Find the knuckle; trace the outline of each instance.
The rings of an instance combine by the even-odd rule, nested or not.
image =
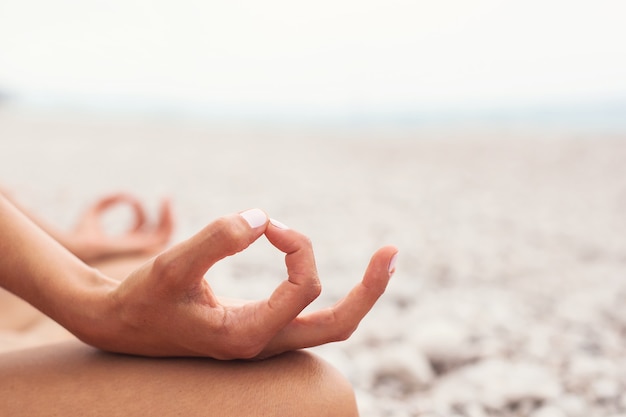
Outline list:
[[[289,277],[289,281],[296,284],[298,286],[298,290],[303,298],[310,303],[317,298],[318,298],[322,291],[322,285],[320,279],[315,271],[307,271],[305,272],[295,273]]]
[[[334,336],[334,341],[338,342],[343,341],[344,341],[350,338],[351,336],[355,331],[357,327],[355,326],[349,326],[351,327],[347,327],[338,329]]]
[[[153,271],[160,277],[167,279],[172,279],[177,277],[181,274],[183,266],[178,258],[172,257],[167,253],[163,253],[156,256],[153,262]]]
[[[216,241],[219,241],[224,251],[230,254],[233,254],[238,252],[245,248],[249,243],[249,237],[247,231],[242,225],[229,221],[227,218],[223,217],[214,221],[211,226],[212,234]]]
[[[311,301],[316,300],[314,299],[318,298],[322,291],[321,283],[319,279],[320,278],[315,277],[313,281],[308,287],[308,292],[309,290],[308,296],[310,300]]]
[[[333,311],[332,318],[329,318],[329,321],[335,324],[331,327],[335,330],[330,334],[330,339],[334,342],[338,342],[347,340],[355,332],[358,327],[359,323],[352,320],[349,320],[345,317],[337,312]]]
[[[321,282],[319,278],[315,272],[309,277],[307,277],[306,283],[304,285],[306,292],[306,296],[309,301],[313,301],[320,295],[322,291],[322,287]]]

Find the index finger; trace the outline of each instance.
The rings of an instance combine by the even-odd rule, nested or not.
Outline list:
[[[267,347],[264,354],[271,355],[286,351],[316,346],[332,342],[346,340],[356,329],[361,321],[384,292],[391,276],[395,270],[396,248],[392,246],[387,246],[378,250],[372,257],[362,281],[358,284],[342,299],[332,307],[298,317],[282,330]]]
[[[254,326],[263,334],[258,337],[270,340],[280,331],[297,317],[300,312],[314,300],[321,293],[321,287],[316,268],[312,245],[307,237],[296,231],[285,227],[274,221],[268,227],[265,232],[266,237],[276,248],[285,253],[285,263],[287,270],[288,278],[279,285],[267,300],[256,304]]]

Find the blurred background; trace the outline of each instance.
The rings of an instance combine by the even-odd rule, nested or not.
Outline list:
[[[322,0],[312,3],[288,1],[86,1],[0,0],[0,179],[25,205],[67,228],[87,203],[107,192],[126,189],[142,198],[153,213],[163,195],[173,198],[177,221],[175,241],[189,236],[219,215],[258,206],[280,221],[311,236],[324,291],[313,307],[333,305],[359,280],[372,252],[384,244],[396,244],[400,250],[397,271],[384,295],[350,340],[317,348],[319,353],[342,370],[354,384],[363,416],[483,416],[582,417],[626,415],[626,145],[626,6],[622,1],[556,0],[505,2],[493,0],[389,1]],[[266,297],[284,275],[280,254],[261,241],[243,254],[218,264],[207,277],[220,295],[257,298]],[[123,230],[128,213],[120,210],[104,219],[113,232]]]
[[[434,3],[410,1],[323,1],[312,4],[277,0],[224,2],[210,1],[81,1],[3,0],[0,4],[0,92],[20,105],[77,110],[147,113],[170,117],[197,117],[211,121],[385,123],[448,123],[469,118],[483,122],[516,122],[623,126],[626,97],[626,56],[621,52],[626,33],[623,18],[626,6],[618,0],[559,0],[514,2],[446,0]]]

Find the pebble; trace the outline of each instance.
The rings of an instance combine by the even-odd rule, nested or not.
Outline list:
[[[467,328],[463,323],[449,319],[437,319],[421,323],[416,326],[418,330],[413,337],[411,342],[424,353],[438,373],[443,373],[467,363],[475,359],[477,355],[476,349],[471,345],[470,340],[471,336]]]
[[[561,388],[555,376],[548,370],[537,364],[520,362],[512,362],[499,359],[490,359],[473,365],[469,365],[449,374],[437,381],[432,394],[442,402],[454,404],[465,404],[477,402],[483,406],[492,409],[502,409],[509,405],[519,403],[525,400],[531,400],[541,402],[555,398],[560,394]]]
[[[618,383],[614,380],[606,378],[592,381],[590,385],[590,390],[592,394],[597,401],[605,401],[614,400],[618,398],[621,393],[621,389]]]
[[[369,388],[383,397],[398,398],[404,398],[428,387],[434,379],[435,375],[428,359],[415,348],[405,344],[396,344],[389,346],[380,352],[372,364],[372,359],[368,354],[366,359],[362,359],[363,369],[367,369]]]
[[[530,415],[530,417],[570,417],[564,411],[557,407],[551,405],[547,405],[540,408],[534,411]]]
[[[588,413],[588,406],[585,401],[581,396],[570,394],[566,394],[556,399],[553,403],[555,405],[562,410],[569,417],[586,417]]]

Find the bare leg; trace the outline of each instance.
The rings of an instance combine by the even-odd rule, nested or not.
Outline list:
[[[0,355],[0,415],[25,416],[58,415],[121,416],[143,415],[176,416],[282,416],[349,417],[358,415],[352,389],[347,381],[332,367],[314,355],[304,352],[292,352],[267,360],[255,362],[229,362],[206,359],[154,359],[108,354],[74,341],[60,344],[13,352]]]

